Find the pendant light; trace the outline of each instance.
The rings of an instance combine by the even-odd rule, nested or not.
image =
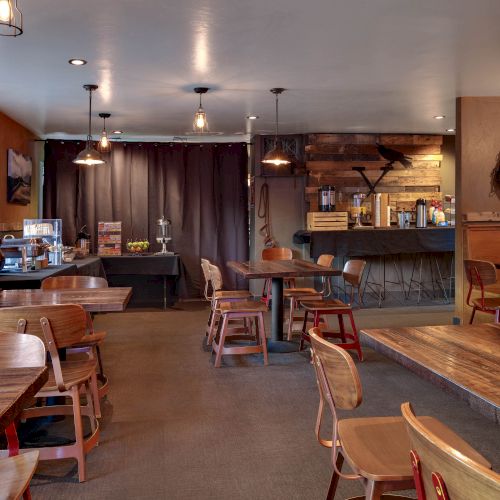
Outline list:
[[[203,133],[208,132],[208,124],[206,114],[202,106],[202,94],[208,93],[209,88],[203,87],[198,87],[193,89],[195,93],[199,94],[199,107],[194,117],[193,128],[194,132],[199,133]]]
[[[109,153],[111,150],[111,143],[109,139],[107,134],[105,122],[107,118],[108,118],[112,115],[109,113],[99,113],[99,117],[104,119],[103,120],[103,129],[101,133],[101,137],[98,144],[98,148],[99,152],[104,153]]]
[[[91,124],[92,102],[92,92],[98,89],[97,85],[90,84],[86,84],[82,87],[89,92],[89,110],[88,133],[87,138],[86,145],[85,149],[81,151],[73,162],[77,164],[88,165],[99,165],[105,163],[100,154],[93,146],[93,141],[91,133]]]
[[[286,90],[283,88],[273,88],[269,91],[275,95],[275,107],[276,121],[275,138],[274,145],[273,149],[266,153],[263,159],[262,158],[262,163],[266,164],[270,164],[276,166],[284,166],[289,165],[296,159],[289,156],[282,148],[281,143],[278,139],[279,132],[278,125],[278,96]]]
[[[23,32],[23,25],[22,14],[18,7],[17,0],[0,0],[0,36],[20,36]]]

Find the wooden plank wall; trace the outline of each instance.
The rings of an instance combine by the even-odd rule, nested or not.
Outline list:
[[[377,143],[399,151],[410,157],[414,168],[405,169],[400,163],[394,163],[394,169],[386,175],[378,185],[376,191],[390,193],[391,204],[394,222],[396,217],[395,210],[414,210],[416,198],[442,199],[441,187],[441,164],[442,156],[441,147],[444,138],[440,135],[390,134],[308,134],[305,148],[308,177],[306,192],[306,200],[309,204],[308,211],[317,211],[317,190],[319,186],[327,184],[334,185],[337,191],[337,210],[348,210],[350,197],[355,192],[368,193],[368,187],[358,172],[351,170],[355,166],[366,167],[365,174],[374,183],[381,173],[380,169],[388,162],[377,152]],[[368,199],[365,206],[370,209]]]

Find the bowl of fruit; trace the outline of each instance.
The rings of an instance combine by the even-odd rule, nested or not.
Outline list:
[[[138,241],[127,241],[127,249],[129,253],[138,254],[140,254],[148,252],[149,248],[149,241],[145,240],[142,240]]]

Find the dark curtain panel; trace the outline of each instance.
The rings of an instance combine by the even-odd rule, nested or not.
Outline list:
[[[83,146],[83,142],[49,140],[45,147],[44,218],[63,218],[63,242],[72,244],[80,227],[86,225],[93,238],[92,243],[95,252],[97,244],[97,222],[102,221],[122,221],[122,240],[146,238],[159,250],[155,240],[157,219],[164,215],[172,221],[173,236],[172,249],[180,254],[184,266],[180,292],[182,297],[196,297],[200,295],[201,282],[200,257],[205,257],[221,266],[227,288],[242,288],[246,284],[224,266],[227,260],[247,260],[249,248],[247,201],[247,149],[244,143],[222,144],[142,143],[114,143],[105,166],[79,167],[71,162]]]

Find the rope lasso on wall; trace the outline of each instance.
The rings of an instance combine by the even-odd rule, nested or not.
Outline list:
[[[264,219],[264,225],[259,229],[259,233],[264,239],[264,247],[278,247],[279,245],[272,235],[271,216],[269,208],[269,187],[266,181],[260,188],[258,211],[257,214],[259,218]]]

